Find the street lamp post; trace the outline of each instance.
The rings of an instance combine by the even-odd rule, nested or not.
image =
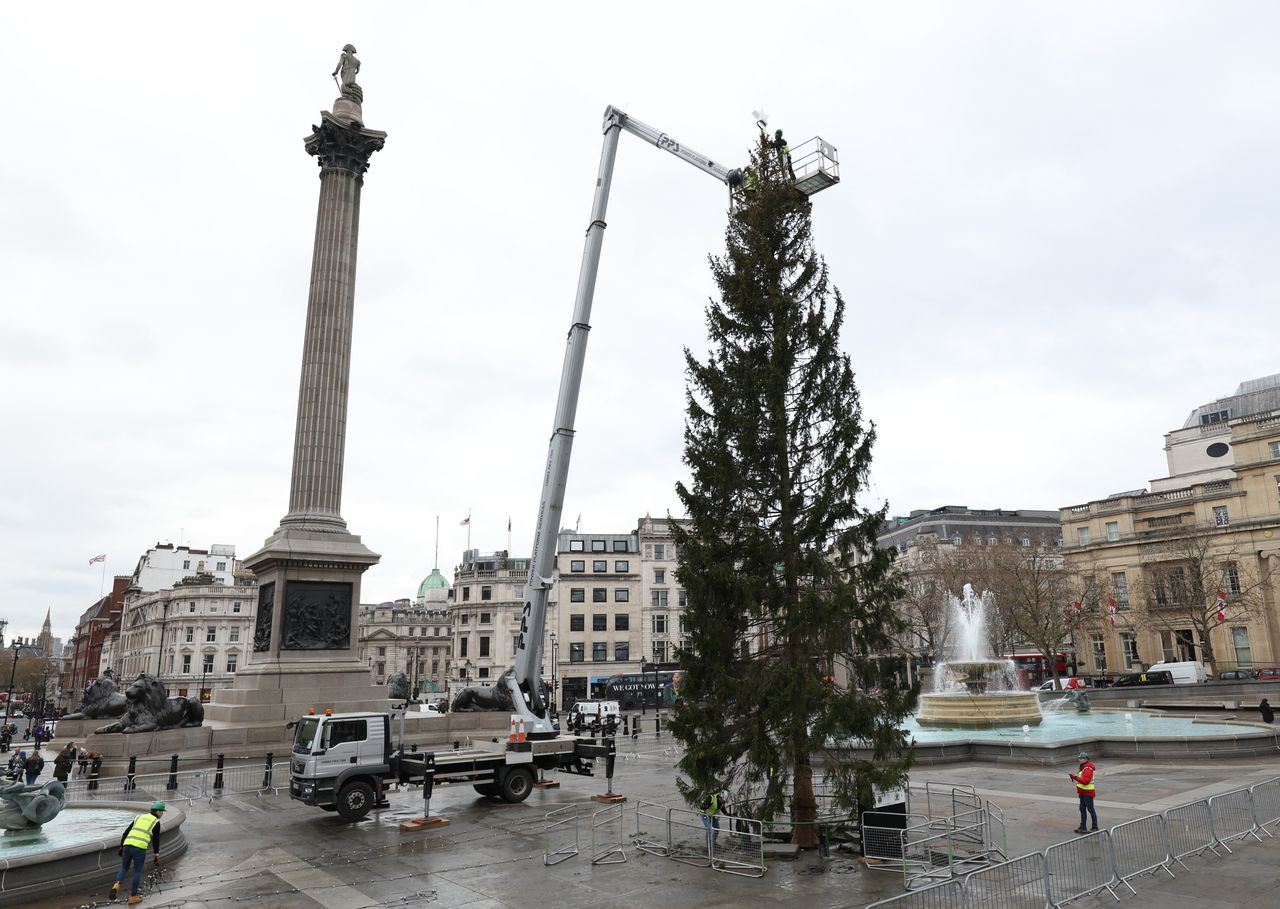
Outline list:
[[[655,683],[657,676],[656,674],[657,668],[655,663],[645,662],[641,666],[641,691],[642,715],[645,714],[648,700],[647,693],[647,674],[652,669],[655,673]],[[655,713],[658,713],[658,701],[655,689]]]
[[[32,642],[20,637],[16,637],[9,646],[12,661],[11,676],[8,685],[3,724],[7,726],[11,716],[12,701],[18,655],[21,650],[34,648]]]

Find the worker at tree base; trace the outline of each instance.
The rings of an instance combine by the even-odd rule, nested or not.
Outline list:
[[[722,801],[719,792],[713,791],[707,794],[699,805],[702,820],[706,833],[706,842],[709,855],[719,831],[719,813],[722,809]]]
[[[1096,794],[1096,786],[1093,781],[1096,770],[1095,765],[1091,762],[1087,753],[1081,752],[1078,757],[1079,763],[1079,772],[1074,774],[1069,774],[1070,779],[1075,783],[1079,800],[1080,824],[1074,831],[1077,835],[1099,830],[1094,801]],[[1092,828],[1086,828],[1086,813],[1092,821]]]
[[[142,901],[140,893],[141,880],[148,846],[153,848],[155,855],[154,860],[157,867],[160,863],[159,853],[160,849],[159,836],[161,819],[166,809],[165,802],[157,801],[152,804],[149,813],[137,816],[123,834],[119,853],[122,857],[121,868],[110,890],[110,899],[115,900],[124,879],[132,864],[133,874],[129,904],[136,904]]]

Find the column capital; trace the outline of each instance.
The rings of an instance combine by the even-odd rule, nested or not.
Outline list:
[[[313,127],[313,133],[304,140],[306,153],[317,157],[319,166],[324,170],[342,170],[360,179],[367,170],[372,154],[383,148],[387,134],[381,131],[366,129],[356,121],[346,124],[328,112],[322,112],[320,125]]]

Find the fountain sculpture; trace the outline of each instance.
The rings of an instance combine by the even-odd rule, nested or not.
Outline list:
[[[921,695],[916,721],[921,725],[979,727],[1038,725],[1042,718],[1036,694],[1018,689],[1016,670],[1012,661],[988,656],[986,620],[990,594],[975,595],[971,584],[964,584],[962,599],[948,593],[949,607],[947,617],[949,659],[939,664],[935,672],[933,692]]]

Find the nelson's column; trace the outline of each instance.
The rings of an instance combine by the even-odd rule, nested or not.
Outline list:
[[[340,78],[341,95],[305,140],[305,151],[319,160],[320,189],[304,341],[288,512],[274,533],[244,563],[260,579],[253,653],[236,675],[235,687],[217,691],[207,712],[211,720],[249,723],[294,718],[311,706],[348,710],[384,708],[387,700],[383,690],[371,684],[368,667],[357,658],[355,627],[362,573],[381,558],[350,532],[340,514],[361,190],[372,153],[383,148],[386,133],[364,128],[362,110],[363,91],[356,81],[360,65],[353,46],[346,45],[333,76]]]

